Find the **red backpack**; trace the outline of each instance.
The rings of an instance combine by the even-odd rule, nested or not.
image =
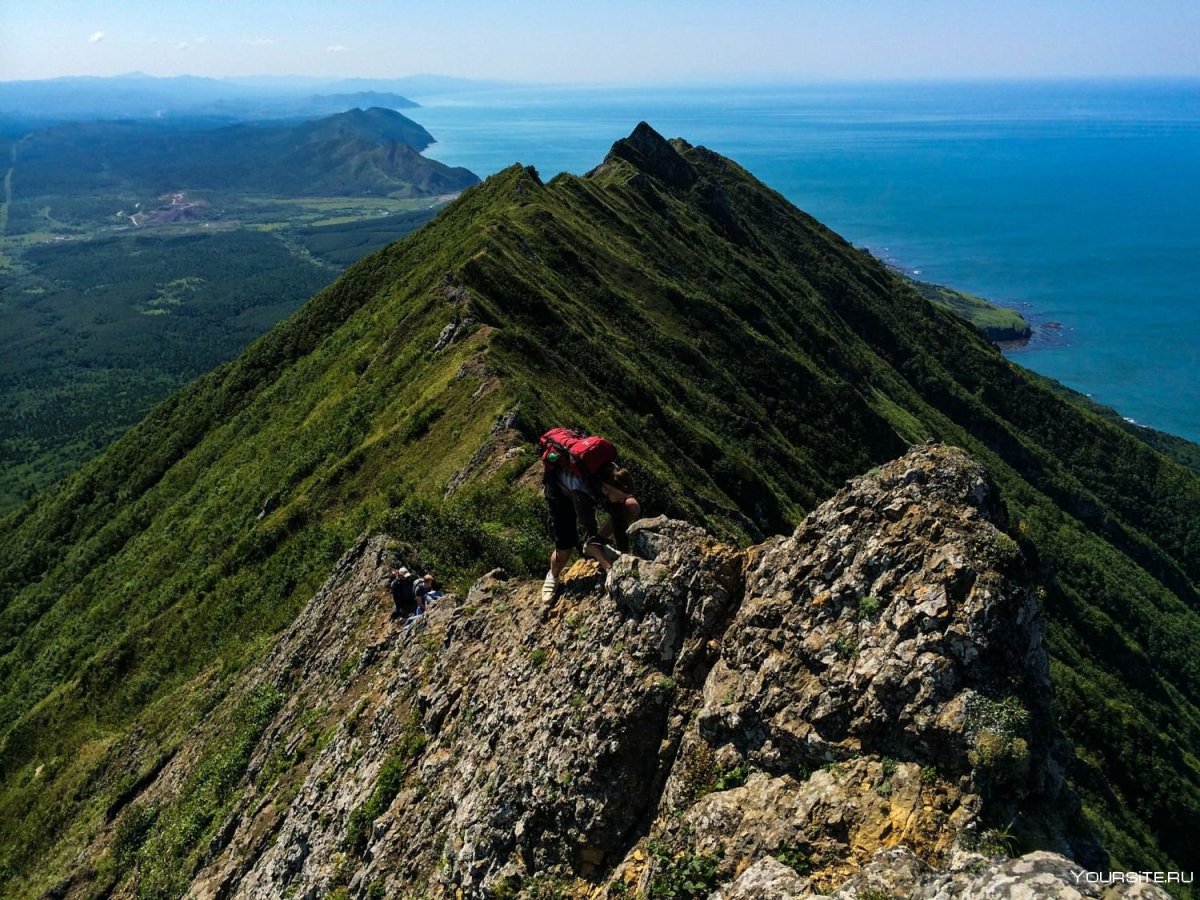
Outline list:
[[[600,436],[589,436],[578,430],[559,427],[550,429],[539,438],[538,444],[544,466],[548,469],[565,467],[575,474],[589,480],[594,478],[609,464],[615,461],[617,453],[612,443]]]

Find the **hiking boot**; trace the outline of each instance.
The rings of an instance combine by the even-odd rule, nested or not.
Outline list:
[[[600,546],[602,554],[608,562],[615,562],[620,557],[621,553],[618,549],[608,544],[601,544]]]
[[[548,571],[545,577],[542,588],[542,600],[547,603],[553,601],[560,590],[561,584],[554,576],[552,571]]]

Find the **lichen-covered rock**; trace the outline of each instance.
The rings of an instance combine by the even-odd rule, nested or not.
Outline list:
[[[480,579],[465,598],[445,598],[406,630],[384,621],[387,603],[376,586],[387,569],[386,540],[367,541],[351,554],[252,680],[286,684],[291,699],[271,728],[252,768],[287,767],[280,782],[253,784],[226,828],[228,837],[193,883],[196,897],[320,897],[343,885],[353,894],[478,897],[513,888],[538,875],[599,877],[625,854],[654,810],[683,728],[680,702],[699,693],[685,686],[706,674],[721,629],[741,593],[742,556],[698,529],[660,519],[637,524],[632,535],[645,557],[625,556],[614,569],[610,596],[593,563],[579,563],[566,574],[564,595],[550,608],[542,604],[535,585],[515,582],[498,570]],[[272,749],[284,748],[286,763],[269,763]],[[305,758],[291,765],[296,747],[309,747]]]
[[[877,851],[862,868],[828,897],[815,892],[813,884],[773,857],[765,856],[746,869],[736,880],[714,894],[714,900],[862,900],[866,898],[889,898],[902,900],[1118,900],[1124,898],[1147,900],[1169,900],[1170,895],[1158,884],[1125,880],[1091,872],[1062,855],[1037,850],[1014,859],[989,860],[979,855],[964,855],[951,869],[933,871],[906,846]]]
[[[971,710],[988,697],[1045,703],[1048,693],[1047,663],[1035,596],[1016,570],[1017,545],[993,524],[1001,511],[986,473],[961,452],[930,446],[857,481],[807,518],[793,535],[763,544],[749,572],[747,597],[722,646],[722,658],[708,683],[699,730],[714,742],[732,741],[756,764],[767,769],[843,759],[867,749],[936,765],[950,775],[970,770]]]
[[[1014,859],[988,860],[978,857],[949,871],[931,872],[907,847],[877,852],[857,875],[837,890],[833,900],[857,900],[865,895],[901,897],[917,900],[1069,900],[1135,898],[1150,900],[1168,900],[1169,894],[1153,883],[1127,883],[1100,876],[1061,855],[1042,851],[1032,852]]]
[[[1062,788],[1055,733],[1049,718],[1050,689],[1037,602],[1014,541],[1002,532],[1003,508],[985,471],[959,450],[926,444],[850,485],[814,512],[790,536],[773,539],[750,552],[744,601],[721,641],[720,658],[706,680],[695,725],[687,734],[659,813],[671,821],[664,833],[686,832],[694,852],[720,854],[726,871],[734,874],[764,854],[791,854],[826,888],[836,884],[879,848],[907,842],[933,863],[944,859],[956,842],[986,830],[977,824],[989,804],[1009,810],[1045,797],[1060,805],[1047,832],[1062,831],[1057,815],[1072,808]],[[695,771],[711,770],[710,783],[696,785]]]
[[[716,894],[716,900],[761,900],[765,898],[814,897],[810,881],[799,875],[791,868],[770,856],[766,856],[746,869],[737,879]]]

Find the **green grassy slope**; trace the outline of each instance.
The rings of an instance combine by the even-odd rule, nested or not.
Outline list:
[[[1043,582],[1060,716],[1080,755],[1070,775],[1085,797],[1085,816],[1122,867],[1192,868],[1200,821],[1200,638],[1200,478],[1005,359],[973,328],[924,301],[904,282],[722,158],[640,128],[589,175],[541,183],[534,172],[515,166],[467,192],[422,231],[364,260],[242,356],[172,397],[94,463],[0,525],[0,868],[15,895],[34,893],[68,874],[74,854],[180,743],[180,736],[271,641],[357,533],[374,528],[395,532],[454,580],[498,564],[533,575],[545,556],[537,495],[516,481],[532,459],[529,451],[493,465],[498,417],[519,408],[514,424],[529,439],[551,422],[577,422],[613,436],[636,472],[647,511],[681,514],[742,541],[787,528],[843,481],[931,435],[964,446],[988,465],[1004,490],[1015,538],[1035,562]],[[194,815],[194,847],[211,838],[229,796],[221,795]],[[435,353],[434,344],[449,322],[459,322],[458,339]],[[446,485],[465,469],[472,478],[447,501]],[[1016,830],[1035,842],[1036,823],[1017,822]]]

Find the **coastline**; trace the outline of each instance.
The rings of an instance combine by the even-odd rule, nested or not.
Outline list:
[[[1021,307],[992,300],[947,285],[924,281],[920,278],[921,270],[903,265],[895,258],[877,255],[869,248],[861,248],[882,263],[887,269],[905,280],[925,299],[952,312],[979,328],[988,340],[1005,352],[1028,349],[1040,332],[1062,330],[1061,323],[1053,322],[1035,323],[1036,314],[1028,303],[1022,303]]]

